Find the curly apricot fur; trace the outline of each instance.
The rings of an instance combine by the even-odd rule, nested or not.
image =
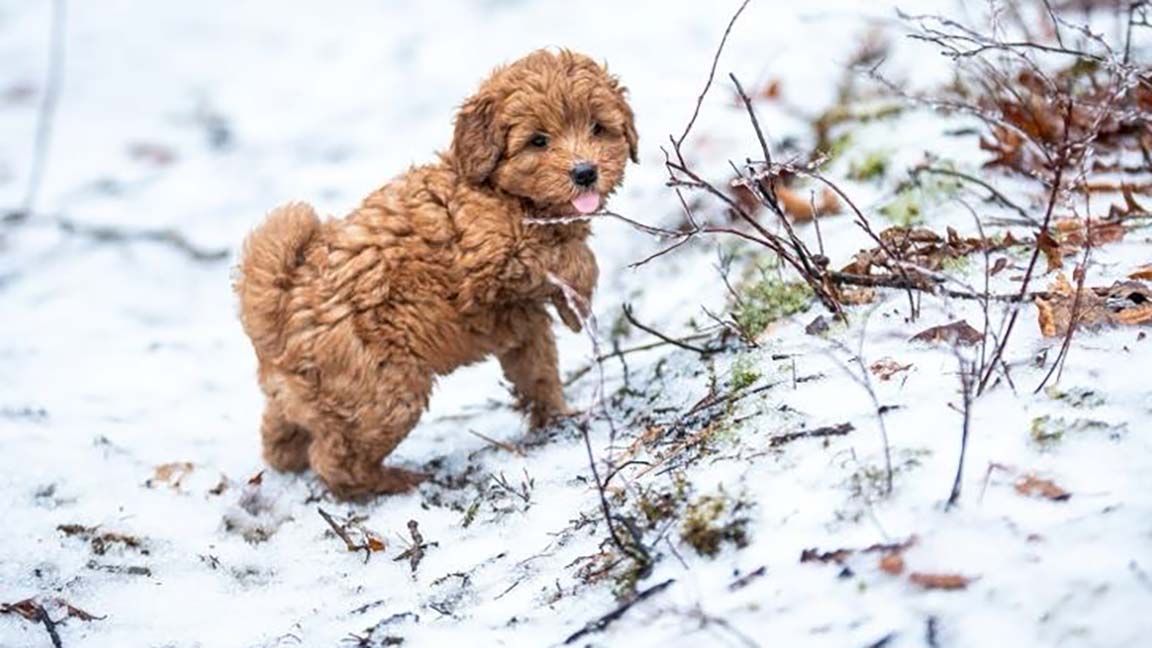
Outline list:
[[[636,157],[637,136],[624,90],[603,66],[578,53],[540,50],[495,71],[459,110],[452,146],[432,164],[415,167],[368,196],[359,207],[342,219],[321,220],[309,205],[295,202],[276,209],[247,238],[236,284],[242,322],[256,353],[266,405],[261,427],[265,460],[277,470],[296,471],[311,467],[339,498],[406,491],[418,483],[421,475],[381,464],[420,420],[436,377],[495,355],[535,428],[566,412],[548,303],[565,310],[562,294],[548,275],[558,277],[590,301],[597,277],[596,260],[586,243],[590,230],[586,221],[543,225],[525,223],[525,217],[573,215],[572,201],[578,193],[568,174],[575,163],[593,162],[600,172],[594,188],[605,199],[622,183],[627,159]],[[547,146],[532,145],[536,135],[545,135]],[[564,319],[579,327],[569,311]]]

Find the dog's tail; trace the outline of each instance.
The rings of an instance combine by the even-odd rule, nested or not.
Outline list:
[[[239,297],[240,315],[243,326],[258,353],[264,357],[277,356],[284,350],[285,332],[289,316],[289,302],[297,268],[302,264],[306,249],[319,230],[321,223],[314,209],[305,202],[288,203],[272,211],[261,225],[251,232],[245,242],[234,288]]]

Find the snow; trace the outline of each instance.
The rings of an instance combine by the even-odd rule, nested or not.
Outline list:
[[[261,405],[250,347],[237,322],[228,262],[195,262],[166,245],[97,243],[59,232],[38,218],[0,230],[0,600],[59,597],[104,619],[60,625],[64,646],[325,646],[373,628],[374,646],[390,634],[412,645],[552,646],[617,606],[610,581],[585,584],[578,568],[607,538],[580,433],[570,426],[527,444],[523,456],[494,447],[471,431],[509,444],[529,441],[494,365],[468,368],[439,383],[430,411],[390,461],[434,468],[437,477],[415,494],[350,505],[332,502],[315,478],[262,472],[257,429]],[[1078,407],[1034,389],[1046,371],[1027,360],[1060,344],[1040,337],[1032,307],[1023,309],[1009,354],[1016,390],[999,385],[975,403],[960,507],[944,511],[960,444],[958,361],[949,348],[906,342],[927,327],[964,318],[979,328],[982,315],[974,302],[925,300],[922,319],[909,324],[903,293],[854,310],[853,324],[830,335],[869,364],[887,356],[914,367],[887,382],[869,377],[882,405],[897,473],[892,497],[880,497],[864,474],[884,463],[872,400],[848,374],[850,353],[804,331],[819,305],[778,325],[748,357],[771,388],[735,407],[732,435],[685,472],[692,495],[727,493],[750,503],[749,546],[700,557],[672,529],[641,589],[676,580],[579,645],[734,645],[837,646],[924,646],[932,618],[939,645],[1132,646],[1149,634],[1152,573],[1152,395],[1145,384],[1152,346],[1133,327],[1077,335],[1059,389],[1088,388],[1104,400]],[[308,199],[326,213],[341,214],[378,185],[447,144],[453,110],[492,66],[540,46],[564,45],[606,60],[630,88],[641,134],[642,159],[611,207],[644,223],[672,223],[681,209],[664,182],[662,146],[687,120],[734,3],[529,2],[522,0],[429,3],[348,1],[335,5],[265,0],[158,3],[94,0],[69,5],[64,83],[38,212],[89,224],[178,229],[199,247],[232,249],[269,208],[289,199]],[[725,79],[732,71],[748,86],[779,78],[788,104],[759,107],[772,141],[810,137],[802,120],[829,105],[854,43],[870,29],[896,29],[890,5],[824,0],[806,3],[753,2],[733,32],[688,150],[721,178],[728,159],[754,154],[752,132]],[[603,276],[595,303],[603,338],[626,301],[643,321],[679,333],[726,303],[713,249],[697,244],[634,271],[626,267],[659,244],[619,222],[601,221],[594,240]],[[0,90],[30,84],[32,97],[0,102],[0,206],[22,199],[47,54],[51,2],[0,1]],[[943,135],[964,122],[916,112],[856,129],[854,151],[890,150],[897,170],[916,164],[927,150],[978,170],[975,141]],[[629,377],[654,399],[627,398],[617,416],[693,407],[709,390],[707,366],[692,352],[662,348],[628,356]],[[904,556],[910,570],[974,577],[965,591],[926,591],[878,569],[877,554],[857,553],[842,566],[798,561],[803,549],[858,548],[917,537]],[[1146,229],[1097,252],[1088,283],[1110,283],[1151,259]],[[888,69],[922,87],[947,78],[948,67],[928,50],[898,40]],[[315,511],[318,506],[341,518],[355,512],[388,543],[383,553],[348,552]],[[143,549],[113,547],[102,556],[56,527],[78,523],[143,539]],[[822,224],[825,243],[840,263],[868,243],[844,216]],[[0,614],[0,646],[49,646],[43,626]],[[1033,471],[1074,494],[1062,503],[1020,496],[1012,484]],[[608,426],[598,420],[590,436],[596,456],[617,455],[645,430],[624,426],[610,449]],[[848,422],[856,428],[846,436],[770,446],[773,435]],[[593,352],[587,337],[559,332],[564,369],[583,367]],[[972,216],[953,201],[942,201],[929,224],[972,232]],[[866,209],[891,199],[896,172],[882,184],[845,183]],[[1041,448],[1028,433],[1042,415],[1071,425],[1058,445]],[[630,469],[615,479],[628,490],[670,487],[671,474]],[[412,519],[431,546],[414,574],[402,559]],[[192,462],[178,488],[146,483],[161,464]],[[571,385],[568,398],[580,408],[592,404],[596,371]],[[172,152],[171,164],[148,163],[129,155],[140,144]],[[900,5],[915,11],[958,10],[954,4],[925,0]],[[722,385],[740,354],[720,354],[714,369]],[[623,384],[619,362],[605,364],[608,393]],[[527,502],[493,485],[495,478],[528,490]],[[729,584],[763,565],[765,574],[736,590]],[[263,543],[244,540],[253,528],[271,534]],[[107,571],[147,566],[148,576]],[[625,345],[651,340],[635,330]],[[1006,275],[995,288],[1016,289]]]

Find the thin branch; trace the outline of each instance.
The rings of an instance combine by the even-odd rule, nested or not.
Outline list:
[[[28,218],[34,213],[42,180],[46,170],[54,120],[63,78],[66,32],[66,0],[53,0],[52,9],[49,63],[44,92],[38,116],[31,167],[19,218],[24,219]]]
[[[699,114],[703,101],[712,85],[719,59],[724,49],[726,42],[733,27],[739,17],[751,0],[744,0],[731,18],[713,58],[709,74],[705,85],[698,98],[692,115],[683,132],[675,142],[677,150],[682,146],[693,126]]]
[[[674,583],[676,579],[669,579],[637,593],[632,599],[606,614],[586,624],[583,628],[569,636],[563,643],[568,646],[585,636],[603,631],[612,623],[624,615],[630,608],[667,588]]]
[[[622,308],[626,319],[634,326],[658,338],[668,344],[703,355],[707,355],[711,352],[704,348],[695,346],[678,339],[670,337],[642,323],[635,317],[630,304],[624,304]]]

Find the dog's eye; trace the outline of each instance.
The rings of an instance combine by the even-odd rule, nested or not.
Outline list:
[[[532,147],[539,148],[544,148],[548,145],[549,139],[547,135],[539,133],[537,133],[530,138],[529,143]]]
[[[604,133],[605,130],[603,126],[600,122],[593,122],[591,131],[593,136],[598,136]]]

